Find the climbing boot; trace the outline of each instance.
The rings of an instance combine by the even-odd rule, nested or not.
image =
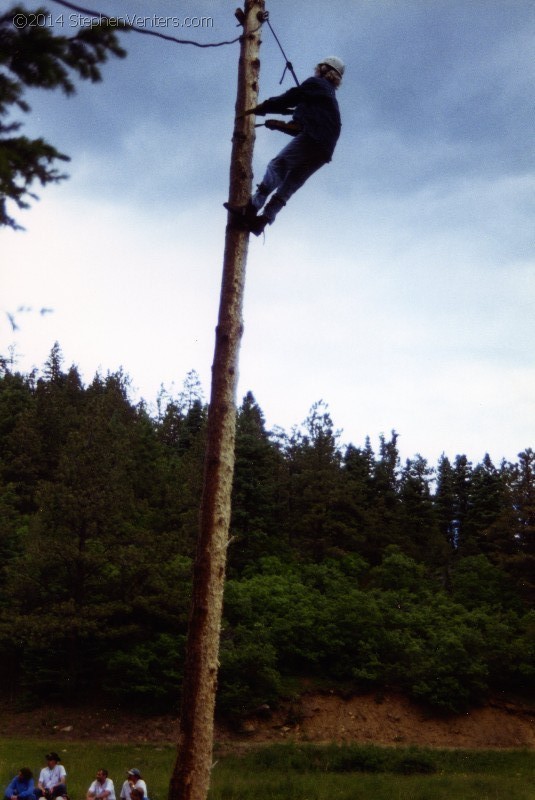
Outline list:
[[[264,215],[259,215],[247,221],[247,229],[252,233],[257,236],[259,236],[263,233],[265,228],[269,221],[268,217]]]
[[[279,212],[286,204],[285,200],[282,199],[278,194],[274,194],[267,204],[263,210],[263,215],[266,219],[269,224],[273,224],[276,217]]]

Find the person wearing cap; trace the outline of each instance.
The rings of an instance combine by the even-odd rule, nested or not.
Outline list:
[[[96,774],[96,778],[91,784],[87,793],[86,800],[116,800],[115,791],[113,781],[108,776],[108,771],[104,769],[99,769]]]
[[[33,775],[30,769],[26,767],[22,767],[6,788],[4,794],[4,800],[34,800],[34,782]]]
[[[63,796],[67,793],[66,784],[66,779],[67,775],[64,766],[60,763],[61,759],[56,752],[52,752],[44,756],[47,762],[47,766],[41,770],[37,786],[34,790],[34,794],[35,798],[45,797],[48,800],[58,797]]]
[[[247,110],[245,114],[265,115],[266,113],[293,114],[292,123],[287,127],[294,138],[268,165],[264,176],[256,191],[245,206],[236,206],[229,203],[224,204],[232,216],[232,220],[237,227],[248,230],[256,235],[260,235],[267,224],[272,224],[276,216],[295,192],[322,166],[331,161],[341,130],[341,121],[336,92],[341,83],[345,68],[343,62],[335,56],[328,56],[316,65],[314,75],[281,95],[267,99],[254,108]],[[270,125],[267,121],[266,127],[285,127]]]
[[[123,784],[120,795],[120,800],[131,800],[131,793],[134,788],[143,790],[143,794],[146,798],[147,792],[147,787],[145,782],[142,778],[140,771],[135,768],[128,770],[127,779]]]

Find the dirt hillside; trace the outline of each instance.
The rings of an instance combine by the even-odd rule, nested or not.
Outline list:
[[[271,721],[271,727],[267,727],[266,722],[248,721],[244,727],[256,741],[288,739],[316,742],[373,743],[388,745],[417,745],[434,747],[485,748],[509,748],[514,747],[535,748],[535,709],[498,701],[460,716],[441,717],[431,716],[423,709],[411,703],[404,697],[393,694],[384,696],[378,701],[376,697],[368,695],[343,699],[333,694],[306,694],[286,713],[286,721],[278,714]]]
[[[487,748],[535,748],[535,708],[499,700],[459,716],[443,718],[432,716],[403,697],[395,694],[388,694],[380,698],[368,695],[344,699],[333,693],[306,693],[296,702],[274,711],[266,707],[260,709],[243,723],[239,733],[219,726],[216,732],[219,745],[235,748],[246,745],[285,741],[374,743],[388,745],[417,745],[433,747]],[[179,720],[174,716],[158,716],[147,719],[118,709],[71,708],[49,707],[19,713],[5,705],[0,709],[0,724],[3,736],[42,738],[51,746],[54,738],[64,741],[95,740],[109,742],[176,742]]]

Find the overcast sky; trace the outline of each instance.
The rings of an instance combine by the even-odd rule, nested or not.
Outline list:
[[[332,2],[267,0],[270,19],[301,81],[325,55],[339,55],[348,65],[339,96],[344,128],[333,160],[298,192],[261,239],[250,238],[238,399],[252,389],[270,427],[300,424],[314,401],[326,400],[342,441],[362,445],[367,434],[376,448],[379,434],[397,430],[403,459],[419,452],[434,464],[443,450],[450,458],[463,452],[476,463],[487,453],[497,462],[535,444],[534,69],[535,6],[531,0],[336,0]],[[177,394],[188,371],[197,370],[208,398],[224,241],[229,167],[239,45],[203,50],[132,33],[122,36],[129,57],[106,64],[101,85],[80,85],[75,97],[35,91],[27,95],[33,110],[24,116],[24,133],[44,137],[71,157],[68,181],[44,189],[29,211],[16,213],[26,232],[0,231],[2,262],[0,353],[15,345],[19,370],[41,367],[56,339],[61,344],[67,366],[76,362],[85,381],[122,366],[132,379],[133,397],[154,402],[161,383]],[[235,0],[88,0],[81,5],[132,19],[171,35],[207,42],[236,37]],[[285,63],[268,28],[263,29],[260,99],[292,87],[290,74],[279,87]],[[259,181],[266,163],[288,140],[281,134],[258,128],[254,177]],[[154,16],[213,18],[211,28],[156,27]],[[59,29],[71,34],[78,17],[51,0],[44,2]],[[35,311],[15,314],[19,330],[13,331],[5,314],[29,306]]]

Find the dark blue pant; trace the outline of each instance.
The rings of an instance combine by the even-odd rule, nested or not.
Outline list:
[[[313,139],[306,134],[299,134],[269,162],[259,190],[252,196],[252,203],[259,211],[274,190],[284,205],[288,200],[308,179],[315,172],[327,162],[324,151]]]

